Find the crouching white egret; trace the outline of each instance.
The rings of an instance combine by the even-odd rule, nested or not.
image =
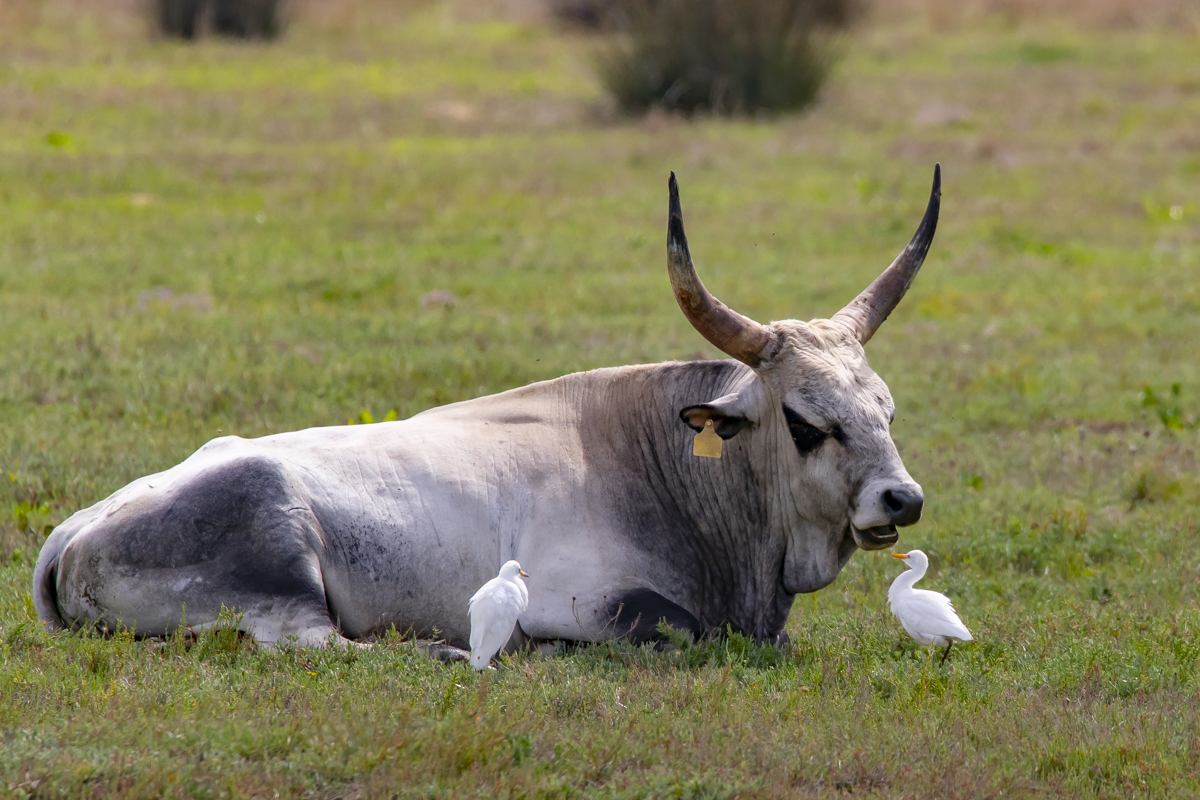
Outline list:
[[[909,570],[896,578],[889,589],[888,596],[891,609],[909,635],[922,646],[946,647],[941,663],[945,661],[954,642],[972,642],[972,635],[962,622],[947,597],[938,592],[912,588],[925,575],[929,564],[928,557],[920,550],[912,550],[905,554],[892,553],[892,557],[905,560]]]
[[[516,560],[509,560],[501,568],[497,577],[486,582],[469,600],[468,607],[471,622],[470,643],[470,662],[476,669],[481,671],[488,668],[491,659],[510,639],[519,616],[528,607],[529,597],[527,588],[521,578],[530,576],[523,571]]]

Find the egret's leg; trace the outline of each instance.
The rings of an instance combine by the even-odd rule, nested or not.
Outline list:
[[[943,665],[948,657],[954,641],[950,641],[948,644],[943,656],[940,662],[939,666]]]

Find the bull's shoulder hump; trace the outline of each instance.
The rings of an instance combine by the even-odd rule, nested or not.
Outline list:
[[[670,382],[701,374],[748,372],[749,368],[733,360],[716,361],[675,361],[601,368],[575,373],[515,388],[495,394],[428,409],[410,418],[413,422],[439,418],[460,421],[475,419],[492,423],[528,424],[555,420],[555,416],[569,416],[568,409],[597,394],[597,390],[623,387],[635,395],[647,382]]]

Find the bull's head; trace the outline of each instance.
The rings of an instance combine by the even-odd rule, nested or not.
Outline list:
[[[709,342],[753,369],[755,377],[733,393],[681,411],[683,421],[698,431],[711,418],[717,433],[728,440],[748,428],[757,430],[756,435],[774,436],[787,453],[778,463],[789,471],[794,496],[805,497],[803,514],[814,525],[833,534],[839,529],[861,549],[881,549],[898,541],[897,528],[920,520],[924,492],[906,471],[888,431],[896,410],[887,387],[868,365],[863,347],[901,300],[919,270],[934,236],[940,203],[940,165],[935,168],[932,191],[924,218],[908,246],[868,288],[830,318],[809,321],[783,320],[764,325],[734,312],[707,291],[694,269],[686,239],[675,177],[671,174],[668,237],[668,266],[676,299],[690,322]],[[794,541],[787,560],[805,561],[805,546]],[[798,575],[791,582],[793,592],[812,582]],[[796,562],[799,574],[806,569]]]

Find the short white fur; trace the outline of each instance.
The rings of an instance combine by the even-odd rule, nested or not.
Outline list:
[[[964,625],[947,597],[939,592],[912,588],[925,575],[929,564],[928,557],[920,550],[913,550],[905,554],[891,554],[896,558],[904,559],[909,570],[896,578],[889,589],[888,597],[892,612],[897,617],[908,634],[922,646],[945,647],[944,662],[954,642],[968,642],[973,640],[971,633]]]
[[[490,668],[490,661],[507,643],[511,637],[519,617],[527,608],[529,603],[529,592],[521,577],[528,577],[516,560],[509,560],[501,568],[497,577],[488,581],[470,598],[468,605],[471,627],[469,640],[471,665],[480,671]]]

